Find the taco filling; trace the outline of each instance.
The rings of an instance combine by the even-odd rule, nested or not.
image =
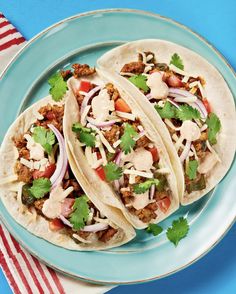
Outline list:
[[[72,130],[76,135],[82,148],[88,163],[96,172],[101,181],[106,181],[111,185],[127,210],[144,223],[154,222],[157,217],[169,212],[173,197],[167,178],[170,171],[163,160],[158,148],[152,140],[138,117],[127,103],[121,96],[116,87],[111,83],[95,82],[83,78],[76,81],[72,87],[80,109],[80,120],[72,125]]]
[[[184,71],[184,66],[181,58],[177,53],[173,54],[169,64],[157,62],[158,56],[151,52],[138,52],[136,60],[126,64],[120,69],[120,75],[126,78],[140,90],[154,107],[162,119],[168,129],[178,155],[184,169],[186,192],[189,193],[202,190],[206,188],[206,183],[207,175],[221,159],[213,148],[217,141],[217,135],[221,128],[221,123],[216,114],[212,111],[211,106],[207,99],[204,87],[205,83],[203,78]]]
[[[106,218],[87,197],[72,172],[68,162],[63,135],[62,124],[64,112],[64,106],[53,105],[48,105],[41,107],[37,113],[37,119],[25,133],[18,137],[14,137],[13,141],[17,149],[19,155],[15,167],[15,171],[18,177],[18,181],[22,182],[22,189],[18,200],[22,202],[25,207],[37,218],[37,214],[48,220],[50,231],[58,231],[71,237],[76,243],[83,244],[95,243],[99,241],[104,242],[109,242],[118,232],[118,227]]]

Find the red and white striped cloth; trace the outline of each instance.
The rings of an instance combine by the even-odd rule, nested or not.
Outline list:
[[[4,226],[0,224],[0,265],[7,279],[12,290],[16,294],[98,294],[106,292],[113,287],[105,286],[93,285],[70,278],[56,272],[52,269],[43,264],[30,254],[22,247],[18,243],[9,233]],[[24,38],[10,22],[0,12],[0,73],[15,54],[26,42]]]

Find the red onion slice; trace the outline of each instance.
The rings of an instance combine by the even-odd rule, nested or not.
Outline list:
[[[178,103],[175,102],[171,99],[167,98],[168,101],[177,108],[179,108],[179,107]]]
[[[150,93],[146,95],[147,99],[150,100],[152,99],[152,95]]]
[[[117,165],[121,165],[120,164],[122,153],[121,149],[120,151],[119,149],[116,157],[114,161]]]
[[[85,96],[81,105],[81,114],[82,114],[85,108],[88,104],[89,101],[92,96],[102,88],[101,86],[97,86],[90,91]]]
[[[56,137],[58,141],[59,145],[59,157],[56,165],[56,169],[54,173],[51,177],[50,180],[52,185],[52,189],[53,189],[61,183],[67,170],[68,162],[66,151],[65,143],[64,139],[62,135],[54,125],[50,124],[48,124],[48,127],[52,130]]]
[[[87,121],[91,124],[99,128],[101,128],[111,126],[117,122],[114,120],[107,121],[105,122],[106,121],[102,122],[96,122],[93,118],[87,117]]]
[[[155,192],[155,184],[153,184],[150,189],[150,193],[149,197],[150,195],[150,200],[154,200],[153,199]]]
[[[59,217],[64,224],[72,228],[74,226],[69,222],[70,221],[63,216],[63,215],[59,215]]]
[[[175,97],[175,94],[177,94],[181,96],[188,97],[196,98],[196,96],[186,90],[181,89],[177,88],[170,87],[172,88],[169,88],[169,95],[170,97],[173,93]]]
[[[83,230],[82,228],[81,231],[90,232],[94,232],[94,233],[99,231],[106,230],[109,226],[108,224],[102,223],[98,223],[96,224],[84,226]]]
[[[183,162],[187,157],[190,151],[191,145],[191,141],[186,141],[186,144],[183,151],[182,152],[180,157],[180,161]]]
[[[208,113],[204,105],[200,99],[197,99],[196,103],[195,101],[194,104],[196,107],[197,107],[201,114],[201,117],[204,119],[206,119],[208,115]]]

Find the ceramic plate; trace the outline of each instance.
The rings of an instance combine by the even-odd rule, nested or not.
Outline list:
[[[5,71],[0,81],[0,95],[1,99],[0,118],[0,134],[1,140],[7,129],[18,113],[37,100],[47,95],[49,88],[47,81],[48,77],[59,68],[66,67],[75,62],[84,63],[95,65],[97,59],[108,50],[127,41],[145,38],[158,38],[168,40],[190,48],[204,57],[220,71],[234,94],[236,93],[236,81],[233,71],[220,54],[207,42],[187,28],[171,20],[147,12],[124,10],[108,10],[104,11],[96,11],[72,17],[52,26],[33,38],[15,58]],[[184,268],[198,259],[211,249],[222,237],[234,222],[236,209],[235,193],[236,187],[235,175],[236,171],[235,163],[224,179],[212,192],[196,203],[180,209],[173,215],[160,224],[166,229],[173,220],[181,216],[186,216],[190,225],[190,231],[188,237],[181,241],[177,249],[166,239],[164,231],[159,237],[152,237],[144,231],[139,231],[136,238],[130,243],[119,248],[102,252],[77,252],[64,249],[51,244],[31,234],[13,220],[0,201],[0,209],[2,220],[14,237],[35,256],[52,267],[66,274],[91,282],[117,284],[142,282],[163,277]],[[126,28],[136,28],[131,30]]]

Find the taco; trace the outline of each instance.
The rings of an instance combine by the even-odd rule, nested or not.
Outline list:
[[[225,81],[215,68],[199,55],[190,50],[176,44],[162,40],[140,40],[125,44],[108,52],[98,60],[99,66],[116,75],[116,79],[134,96],[143,110],[151,119],[164,141],[177,177],[180,201],[184,206],[199,199],[212,189],[224,177],[234,159],[236,128],[235,107],[233,97]]]
[[[98,196],[105,203],[121,210],[127,219],[135,228],[140,229],[147,227],[151,223],[157,223],[173,213],[179,206],[176,179],[164,144],[147,116],[143,114],[142,110],[131,96],[127,94],[119,84],[108,76],[104,76],[99,70],[87,76],[83,75],[78,71],[86,65],[74,64],[74,76],[67,82],[71,92],[65,104],[65,127],[64,131],[66,140],[76,163],[90,183],[90,186],[95,188]]]
[[[16,120],[9,129],[2,143],[0,154],[1,161],[0,174],[0,193],[1,199],[7,210],[15,220],[33,234],[59,246],[74,250],[100,250],[122,245],[134,238],[135,232],[119,211],[106,205],[99,200],[79,172],[67,147],[63,135],[64,101],[56,102],[49,95],[24,111]]]

